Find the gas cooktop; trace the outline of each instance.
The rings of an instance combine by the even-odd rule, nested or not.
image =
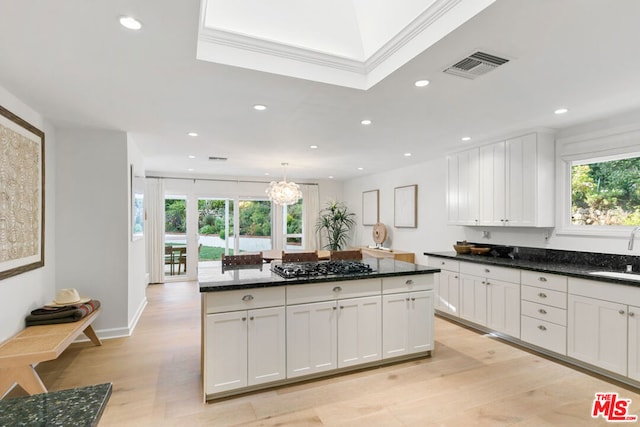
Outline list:
[[[271,270],[284,278],[299,278],[338,275],[354,275],[370,273],[376,271],[370,265],[357,261],[326,261],[324,262],[309,262],[293,263],[273,264]]]

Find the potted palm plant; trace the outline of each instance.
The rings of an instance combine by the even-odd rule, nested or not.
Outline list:
[[[320,215],[316,224],[316,231],[321,233],[326,232],[328,244],[323,247],[330,250],[341,250],[346,246],[350,232],[355,223],[355,214],[349,211],[343,203],[335,201],[330,201],[325,208],[320,211]]]

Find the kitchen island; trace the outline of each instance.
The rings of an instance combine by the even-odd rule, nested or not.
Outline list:
[[[202,366],[204,398],[208,400],[259,389],[412,358],[428,356],[433,349],[433,275],[440,269],[387,259],[365,258],[362,262],[373,271],[355,272],[348,268],[340,272],[284,278],[270,269],[280,264],[249,266],[221,273],[211,281],[200,283],[202,298]],[[323,269],[329,265],[321,262],[317,265]]]

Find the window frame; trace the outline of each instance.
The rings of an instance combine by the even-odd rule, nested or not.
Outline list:
[[[599,161],[616,160],[631,157],[640,157],[640,124],[577,135],[564,138],[558,138],[556,142],[556,150],[557,168],[556,172],[557,182],[557,193],[556,202],[557,208],[556,235],[564,235],[603,237],[627,238],[634,226],[575,225],[571,223],[571,169],[574,161],[578,164],[595,163]]]

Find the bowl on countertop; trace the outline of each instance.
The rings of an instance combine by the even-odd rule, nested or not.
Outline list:
[[[468,254],[474,246],[473,245],[465,244],[454,244],[453,247],[457,254]]]
[[[491,248],[487,247],[471,247],[470,250],[471,254],[482,255],[488,254],[491,250]]]

